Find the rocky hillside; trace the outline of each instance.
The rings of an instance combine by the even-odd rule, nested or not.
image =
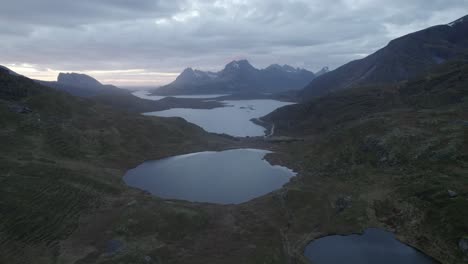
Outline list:
[[[404,80],[423,74],[435,66],[457,57],[467,52],[468,46],[468,18],[465,17],[447,25],[442,25],[436,26],[398,38],[392,41],[385,47],[363,59],[353,61],[315,79],[305,88],[301,95],[304,98],[310,98],[323,95],[335,91],[370,84],[395,83]]]

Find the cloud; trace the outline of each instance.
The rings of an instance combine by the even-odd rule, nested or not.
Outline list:
[[[340,0],[334,1],[312,0],[176,0],[169,1],[157,0],[131,1],[127,0],[18,0],[2,3],[0,10],[0,23],[7,26],[0,27],[0,64],[11,65],[27,65],[29,70],[14,68],[19,72],[35,78],[52,79],[57,71],[92,72],[98,79],[121,85],[157,85],[171,81],[184,68],[189,66],[209,70],[218,70],[231,59],[248,58],[255,66],[264,67],[273,63],[284,63],[315,70],[327,65],[333,68],[381,48],[391,39],[433,25],[447,23],[468,13],[468,0],[395,0],[391,1],[377,0]]]

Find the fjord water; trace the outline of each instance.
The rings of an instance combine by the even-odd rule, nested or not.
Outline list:
[[[154,195],[168,199],[177,199],[198,202],[207,202],[221,204],[238,204],[266,194],[283,186],[295,173],[287,168],[279,166],[273,166],[263,159],[269,151],[250,149],[236,149],[219,152],[203,152],[177,156],[155,161],[148,161],[127,172],[123,179],[127,185],[148,191]]]
[[[155,101],[163,99],[169,96],[165,96],[151,95],[149,91],[139,90],[141,91],[136,91],[132,93],[133,95],[142,99],[153,100]],[[179,98],[192,99],[210,99],[229,95],[227,94],[207,94],[205,95],[184,95],[170,96],[171,97]]]
[[[370,228],[365,231],[362,235],[339,236],[339,235],[324,237],[311,242],[305,249],[305,255],[312,263],[319,264],[340,264],[344,263],[351,264],[371,264],[375,263],[384,264],[431,264],[436,262],[413,248],[396,240],[393,234],[380,229]]]
[[[265,133],[265,128],[255,124],[249,120],[264,116],[279,108],[293,103],[274,100],[231,100],[229,101],[221,101],[226,106],[212,109],[199,109],[175,108],[163,111],[145,113],[145,115],[151,115],[163,117],[181,117],[188,121],[197,125],[209,132],[224,134],[241,137],[252,136],[263,136]]]

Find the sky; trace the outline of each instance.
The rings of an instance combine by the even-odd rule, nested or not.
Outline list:
[[[385,46],[391,39],[438,24],[446,24],[468,14],[468,0],[336,0],[332,1],[316,0],[76,0],[16,0],[1,2],[0,10],[0,64],[28,77],[43,80],[55,80],[59,72],[78,72],[88,74],[105,83],[126,86],[146,87],[163,85],[172,81],[186,67],[215,71],[221,70],[228,62],[238,59],[248,59],[256,68],[263,68],[274,63],[285,64],[317,71],[326,65],[332,69],[352,60],[362,58]]]

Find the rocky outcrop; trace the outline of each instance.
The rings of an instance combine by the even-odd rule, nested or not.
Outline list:
[[[452,190],[449,190],[447,191],[450,198],[454,198],[458,196],[458,193]]]

